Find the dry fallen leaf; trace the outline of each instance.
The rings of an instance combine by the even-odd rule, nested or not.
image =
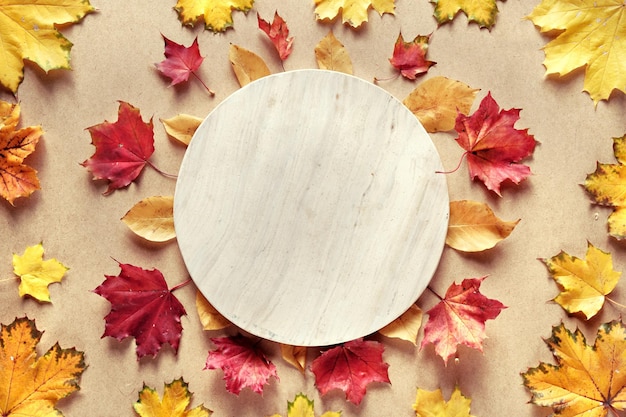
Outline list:
[[[353,67],[351,59],[346,49],[342,43],[338,41],[331,30],[326,36],[319,41],[314,50],[317,62],[319,68],[325,70],[333,70],[349,74],[353,74]]]
[[[449,401],[446,402],[440,389],[433,391],[428,391],[417,388],[416,402],[412,405],[417,417],[473,417],[470,413],[471,400],[462,394],[458,386],[456,386],[450,397]]]
[[[29,295],[41,302],[51,302],[48,287],[51,283],[60,282],[67,271],[69,269],[60,262],[55,259],[43,260],[44,249],[41,243],[38,245],[27,247],[23,255],[13,254],[13,263],[14,273],[20,277],[19,296]]]
[[[174,8],[177,12],[181,21],[185,25],[193,26],[198,22],[201,17],[204,20],[205,28],[214,32],[222,32],[233,26],[232,12],[235,10],[246,12],[250,10],[254,4],[254,0],[179,0]]]
[[[4,417],[51,417],[64,415],[55,406],[59,400],[68,396],[79,389],[79,380],[85,368],[84,353],[72,348],[62,349],[58,343],[53,346],[42,356],[38,356],[36,349],[43,333],[35,327],[35,322],[24,317],[18,318],[8,326],[2,325],[0,333],[0,415]]]
[[[422,318],[423,314],[421,309],[417,305],[413,304],[409,309],[398,318],[383,328],[378,331],[386,337],[403,339],[417,345],[417,336],[422,323]]]
[[[304,374],[306,367],[307,352],[307,348],[302,346],[295,346],[283,344],[280,344],[281,355],[284,360],[302,373]]]
[[[429,47],[430,35],[417,35],[412,41],[408,42],[404,41],[402,34],[400,33],[394,45],[393,55],[389,60],[393,67],[400,71],[401,75],[410,80],[415,80],[417,76],[425,74],[433,64],[437,64],[433,61],[426,60],[426,55]]]
[[[232,323],[219,313],[202,294],[199,290],[196,294],[196,307],[199,318],[204,330],[220,330],[232,326]]]
[[[436,76],[421,83],[404,99],[403,103],[417,117],[428,132],[448,131],[454,129],[456,119],[459,112],[462,114],[468,114],[470,110],[479,89],[473,89],[464,83],[440,76]]]
[[[133,404],[134,411],[141,417],[209,417],[213,412],[202,405],[200,405],[192,409],[188,409],[191,399],[192,393],[189,392],[187,383],[181,378],[164,385],[163,399],[161,400],[156,390],[145,385],[139,393],[139,397],[137,402]]]
[[[165,242],[176,237],[174,225],[173,208],[174,200],[172,196],[153,196],[144,199],[135,204],[121,219],[134,233],[149,241],[156,242]]]
[[[341,10],[342,14],[342,22],[349,25],[354,28],[361,26],[361,24],[368,21],[368,11],[370,6],[382,16],[384,13],[394,14],[395,8],[395,0],[314,0],[315,4],[315,12],[317,20],[331,20],[335,18]]]
[[[296,396],[293,402],[288,402],[287,417],[315,417],[314,408],[314,400],[309,400],[307,396],[299,392]],[[342,412],[329,412],[331,411],[323,413],[320,417],[340,417]],[[274,414],[269,417],[281,417],[281,414]]]
[[[27,197],[36,190],[40,189],[40,183],[37,175],[37,171],[23,163],[24,159],[33,152],[43,132],[40,126],[32,126],[16,130],[20,116],[20,104],[12,104],[0,100],[0,195],[11,204],[19,197]]]
[[[202,122],[203,119],[195,116],[184,114],[180,114],[168,119],[159,119],[163,125],[168,136],[186,146],[189,145],[194,133]]]
[[[446,244],[454,249],[466,252],[479,252],[492,248],[503,239],[507,238],[514,229],[520,220],[512,221],[504,221],[498,218],[487,204],[474,201],[462,200],[462,201],[450,201],[450,215],[447,235],[446,238]]]
[[[622,273],[614,270],[611,254],[603,251],[588,243],[588,247],[585,261],[562,251],[557,255],[549,259],[541,259],[546,265],[551,276],[563,290],[554,300],[569,313],[583,313],[587,320],[596,315],[602,307],[606,297],[616,286]]]
[[[44,2],[38,0],[0,1],[0,54],[2,61],[0,72],[0,83],[15,94],[23,78],[24,59],[33,62],[46,72],[56,69],[70,69],[70,51],[72,44],[57,29],[79,21],[87,14],[96,11],[87,0],[51,0]]]
[[[261,57],[250,51],[237,45],[231,44],[229,51],[229,58],[232,68],[239,83],[242,87],[255,80],[271,74],[269,69]]]
[[[495,0],[430,0],[435,6],[434,15],[439,25],[446,23],[454,19],[457,14],[462,11],[466,14],[468,21],[477,23],[479,27],[491,29],[495,23],[496,16],[498,11]]]
[[[263,31],[270,39],[279,55],[282,62],[287,59],[291,53],[294,39],[293,37],[289,38],[289,29],[287,24],[281,16],[276,11],[272,22],[265,21],[258,13],[257,16],[258,28]]]

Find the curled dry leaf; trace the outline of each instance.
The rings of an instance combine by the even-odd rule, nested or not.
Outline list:
[[[412,405],[415,411],[416,417],[473,417],[470,413],[471,400],[462,394],[458,386],[456,386],[450,397],[449,401],[446,402],[440,389],[433,391],[428,391],[418,388],[417,391],[416,402]]]
[[[377,11],[381,16],[386,13],[394,14],[395,8],[395,0],[314,0],[315,4],[315,12],[317,20],[331,20],[337,17],[340,11],[342,12],[342,22],[349,25],[354,28],[361,26],[361,24],[368,21],[368,11],[370,7]]]
[[[246,49],[231,43],[229,51],[229,58],[232,68],[241,87],[246,85],[255,80],[271,74],[271,72],[266,64],[260,56]]]
[[[342,43],[338,41],[331,30],[316,46],[314,50],[317,62],[319,68],[325,70],[333,70],[349,74],[353,74],[353,67],[351,59],[346,49]]]
[[[587,320],[596,315],[604,304],[605,296],[612,292],[621,278],[621,272],[613,270],[612,255],[597,248],[588,242],[588,247],[585,260],[570,255],[562,251],[557,255],[549,259],[541,259],[545,264],[551,276],[563,290],[554,300],[569,313],[583,313]]]
[[[257,16],[258,27],[269,37],[279,55],[281,61],[287,60],[292,51],[292,47],[294,39],[293,37],[289,38],[289,31],[287,23],[284,20],[276,11],[272,22],[271,23],[261,18],[258,13]]]
[[[404,99],[403,104],[417,117],[428,132],[448,131],[454,129],[457,113],[468,114],[470,110],[479,89],[473,89],[464,83],[440,76],[436,76],[421,83]]]
[[[408,341],[417,346],[417,336],[422,323],[422,318],[423,314],[421,309],[417,305],[413,304],[409,309],[398,318],[383,328],[378,331],[386,337],[397,338]]]
[[[156,242],[165,242],[176,237],[173,214],[173,204],[174,200],[172,196],[153,196],[144,199],[135,204],[121,219],[135,234],[149,241]]]
[[[67,271],[69,269],[56,259],[43,260],[44,250],[42,243],[38,245],[27,247],[22,256],[14,254],[12,262],[15,274],[20,277],[19,294],[21,296],[28,295],[41,302],[51,302],[48,286],[52,283],[60,282]]]
[[[186,146],[189,144],[195,132],[204,119],[195,116],[184,114],[180,114],[168,119],[159,119],[163,125],[168,136]]]
[[[509,236],[520,220],[512,221],[504,221],[498,218],[487,204],[474,201],[464,200],[450,202],[450,216],[446,240],[446,244],[454,249],[466,252],[479,252],[492,248],[498,243]]]
[[[232,323],[218,312],[201,293],[200,291],[197,291],[196,296],[196,307],[199,318],[204,330],[212,331],[213,330],[220,330],[232,326]]]
[[[174,8],[178,13],[180,21],[185,25],[194,26],[200,19],[204,19],[205,28],[214,32],[222,32],[233,26],[232,12],[235,10],[246,12],[250,10],[254,4],[254,0],[179,0]]]
[[[151,388],[144,384],[143,388],[139,393],[139,397],[137,402],[133,404],[134,411],[141,417],[208,417],[213,413],[202,404],[192,409],[188,409],[191,400],[192,394],[188,389],[188,384],[181,378],[164,385],[163,399],[161,399],[155,389]]]
[[[283,344],[280,344],[281,355],[284,360],[302,373],[304,374],[306,367],[307,352],[307,348],[302,346],[295,346]]]
[[[491,29],[495,23],[496,17],[498,10],[495,0],[483,0],[479,1],[471,0],[430,0],[435,6],[434,15],[439,25],[446,23],[454,19],[457,14],[462,11],[466,14],[468,21],[477,23],[479,27]]]

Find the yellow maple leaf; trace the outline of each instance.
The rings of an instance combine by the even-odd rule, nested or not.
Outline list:
[[[139,393],[139,398],[137,402],[133,404],[134,409],[139,416],[144,417],[207,417],[211,415],[212,411],[200,405],[190,410],[188,410],[192,394],[188,391],[188,384],[181,378],[164,385],[163,399],[161,400],[158,393],[153,389],[145,385]]]
[[[300,393],[295,396],[294,402],[288,402],[288,412],[287,417],[315,417],[314,410],[314,401],[309,399],[306,395]],[[323,413],[320,417],[340,417],[342,413],[338,412],[329,412],[331,411]],[[270,417],[281,417],[281,414],[275,414]]]
[[[346,49],[342,43],[337,40],[337,39],[331,30],[315,47],[314,52],[315,52],[316,60],[320,69],[337,71],[349,74],[353,74],[353,67],[351,59]]]
[[[573,334],[562,324],[553,328],[552,336],[546,343],[556,359],[557,365],[540,363],[538,367],[530,368],[523,374],[524,384],[532,394],[531,402],[540,406],[551,407],[558,416],[569,417],[581,416],[590,417],[605,417],[611,410],[613,415],[618,416],[617,410],[624,410],[626,406],[626,328],[620,320],[600,325],[594,346],[587,345],[584,334],[577,329]]]
[[[386,337],[397,338],[408,341],[416,345],[416,342],[419,330],[421,326],[423,314],[421,309],[417,305],[413,304],[408,310],[395,320],[378,331]]]
[[[433,391],[428,391],[417,388],[417,394],[416,401],[413,406],[417,417],[471,417],[470,410],[471,400],[463,395],[457,385],[452,393],[450,399],[446,402],[440,389]]]
[[[498,218],[487,204],[474,201],[464,200],[450,202],[450,215],[448,229],[446,237],[446,244],[454,249],[466,252],[477,252],[486,250],[492,248],[498,243],[509,236],[520,220],[512,221],[504,221]]]
[[[27,197],[36,190],[40,189],[40,185],[36,170],[24,164],[23,160],[33,152],[43,132],[40,126],[33,126],[17,129],[20,116],[20,104],[11,104],[0,100],[0,195],[13,205],[14,201],[19,197]]]
[[[79,389],[79,379],[85,368],[84,353],[72,348],[63,350],[57,343],[42,356],[38,357],[36,347],[40,340],[42,333],[36,329],[34,321],[25,318],[18,318],[8,326],[2,325],[0,333],[0,415],[4,417],[20,417],[24,416],[41,417],[62,416],[61,412],[55,408],[57,401],[62,398],[66,397]]]
[[[160,119],[168,136],[174,139],[183,145],[188,146],[195,132],[203,120],[203,119],[195,116],[184,114],[180,114],[168,119]]]
[[[41,243],[38,245],[27,247],[23,255],[13,254],[13,264],[14,272],[21,280],[19,287],[19,296],[29,295],[41,302],[51,302],[48,287],[51,283],[60,282],[68,268],[55,259],[43,260],[44,249]]]
[[[614,208],[613,213],[609,216],[608,223],[610,235],[618,239],[626,239],[626,134],[625,136],[613,138],[613,148],[618,164],[604,164],[598,163],[595,172],[588,174],[583,186],[588,193],[594,200],[599,205],[609,206]]]
[[[174,8],[178,14],[180,19],[183,24],[192,26],[198,22],[199,18],[203,19],[205,24],[205,28],[214,32],[222,32],[233,26],[232,11],[237,10],[245,12],[249,11],[253,7],[254,0],[179,0]]]
[[[440,25],[453,20],[458,13],[462,11],[466,14],[468,21],[477,23],[480,27],[491,28],[495,23],[496,16],[498,11],[496,3],[496,0],[431,0],[435,5],[434,16]]]
[[[342,11],[342,22],[349,25],[354,28],[361,26],[361,24],[368,21],[368,13],[370,6],[382,16],[384,13],[394,14],[395,8],[395,0],[315,0],[315,12],[317,20],[332,20],[338,15],[340,10]]]
[[[596,105],[601,100],[608,100],[614,88],[626,93],[626,5],[623,0],[543,0],[527,17],[543,32],[558,32],[556,37],[544,46],[545,57],[544,64],[547,74],[556,74],[563,76],[581,67],[585,67],[584,91],[588,92]]]
[[[52,0],[44,2],[37,0],[5,0],[0,3],[0,68],[0,83],[15,94],[24,77],[23,68],[25,59],[35,63],[46,72],[55,69],[69,69],[70,51],[72,43],[68,40],[57,30],[58,26],[78,22],[87,14],[96,11],[87,0]]]
[[[448,131],[454,129],[457,116],[460,113],[467,115],[469,112],[479,89],[473,89],[464,83],[441,76],[436,76],[421,83],[403,100],[403,104],[417,117],[428,132]]]
[[[173,207],[174,200],[172,196],[153,196],[144,199],[135,204],[121,219],[134,233],[149,241],[156,242],[166,242],[176,237],[174,226]]]
[[[251,51],[231,43],[229,51],[229,59],[234,73],[241,87],[245,86],[251,82],[271,74],[271,73],[268,67],[261,57]]]
[[[589,243],[585,260],[570,255],[562,251],[557,255],[549,259],[541,259],[547,267],[552,277],[563,290],[554,300],[569,313],[583,313],[588,320],[597,314],[603,306],[606,297],[616,286],[621,276],[621,272],[613,270],[613,266],[611,254],[603,251]]]

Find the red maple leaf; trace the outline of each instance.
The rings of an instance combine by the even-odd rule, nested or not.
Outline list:
[[[162,35],[165,43],[165,47],[164,54],[166,58],[162,62],[155,64],[156,68],[164,75],[171,79],[171,86],[188,81],[191,74],[198,79],[210,94],[214,94],[196,73],[202,63],[204,58],[200,54],[198,41],[196,37],[190,46],[186,47],[173,41]]]
[[[534,152],[536,143],[532,135],[527,134],[527,129],[519,130],[514,128],[514,124],[519,118],[520,109],[500,110],[498,105],[489,93],[481,102],[478,110],[469,117],[459,112],[456,119],[455,129],[459,135],[456,140],[461,147],[465,149],[471,178],[478,178],[483,181],[487,188],[500,196],[500,184],[507,179],[517,184],[531,174],[530,167],[517,163]]]
[[[279,54],[280,59],[283,61],[288,58],[292,51],[293,37],[289,38],[289,30],[287,24],[276,10],[274,17],[274,19],[271,24],[267,21],[263,20],[257,13],[258,26],[271,40]]]
[[[430,39],[430,35],[421,36],[421,35],[416,36],[414,40],[410,42],[405,42],[400,32],[394,47],[393,56],[388,60],[395,68],[399,70],[402,75],[408,79],[413,80],[419,75],[426,73],[430,67],[437,63],[425,59],[428,48],[428,43]]]
[[[156,269],[146,270],[132,265],[119,263],[122,272],[117,276],[105,276],[105,281],[93,291],[108,300],[111,304],[111,310],[105,318],[105,330],[102,337],[109,336],[121,340],[130,336],[134,337],[136,341],[136,353],[139,359],[146,355],[156,356],[163,344],[168,343],[177,352],[182,331],[181,316],[186,314],[184,307],[171,292],[183,285],[169,289],[161,272]]]
[[[270,377],[274,377],[278,379],[276,368],[274,364],[266,358],[262,351],[258,348],[258,344],[241,335],[229,337],[212,338],[211,341],[216,345],[216,349],[209,352],[204,369],[222,369],[224,373],[224,378],[227,390],[232,393],[238,395],[244,387],[248,387],[257,393],[262,394],[264,385],[268,383]]]
[[[357,405],[361,402],[366,392],[366,386],[373,382],[383,382],[390,383],[387,370],[389,365],[382,361],[384,347],[381,343],[374,341],[365,341],[361,338],[327,350],[312,362],[311,369],[316,379],[315,384],[322,395],[335,388],[339,389],[345,392],[347,400]]]
[[[139,110],[126,102],[120,101],[118,113],[118,120],[114,123],[106,121],[100,124],[88,128],[92,138],[92,143],[96,148],[95,154],[81,164],[93,173],[94,179],[105,179],[110,181],[107,189],[104,194],[108,194],[115,190],[126,186],[136,179],[146,164],[152,165],[148,160],[154,151],[153,123],[151,118],[148,124],[143,122]]]
[[[420,348],[429,343],[434,344],[436,353],[441,356],[446,364],[449,358],[457,352],[457,346],[461,344],[482,351],[482,343],[485,337],[485,321],[489,319],[495,319],[506,306],[496,300],[489,299],[479,292],[479,288],[485,277],[465,279],[460,285],[453,283],[448,289],[443,299],[434,307],[427,312],[429,318],[424,328],[424,336]]]

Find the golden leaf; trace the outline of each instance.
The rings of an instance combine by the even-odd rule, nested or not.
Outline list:
[[[188,409],[192,395],[188,390],[188,384],[181,378],[164,385],[163,399],[161,400],[157,392],[144,384],[143,390],[139,392],[139,398],[137,402],[133,404],[134,409],[140,417],[209,417],[213,412],[201,405],[189,410]]]
[[[370,6],[382,16],[385,13],[394,14],[395,8],[395,0],[314,0],[315,4],[315,12],[317,20],[332,20],[338,15],[340,10],[342,11],[342,22],[356,28],[368,20],[368,11]]]
[[[491,29],[495,23],[496,16],[498,11],[496,3],[496,0],[431,0],[435,5],[434,16],[440,25],[453,20],[460,10],[466,14],[469,22],[476,22],[481,27],[487,28]]]
[[[563,76],[579,68],[585,67],[584,91],[587,91],[595,104],[602,100],[608,100],[612,91],[616,89],[626,93],[626,11],[626,7],[623,0],[582,0],[574,2],[567,0],[543,0],[527,17],[543,32],[557,33],[556,37],[544,46],[545,57],[544,64],[547,74],[556,74]]]
[[[203,119],[195,116],[184,114],[180,114],[168,119],[160,119],[160,120],[164,127],[167,134],[172,138],[185,145],[189,145],[194,133],[202,122]]]
[[[177,12],[182,23],[185,25],[193,26],[201,18],[204,20],[205,28],[214,32],[222,32],[233,26],[232,12],[235,10],[246,12],[252,8],[254,0],[179,0],[174,8]]]
[[[422,323],[422,310],[417,305],[413,304],[409,309],[398,318],[383,328],[378,331],[386,337],[397,338],[408,341],[416,345],[417,336]]]
[[[57,26],[78,22],[87,14],[95,10],[90,4],[88,0],[52,0],[44,2],[36,0],[15,0],[0,2],[0,54],[3,58],[2,67],[0,71],[0,83],[15,94],[24,77],[23,68],[25,59],[35,63],[46,72],[55,69],[69,69],[70,51],[72,43],[68,40],[57,30]]]
[[[287,417],[315,417],[314,408],[314,401],[309,399],[306,395],[300,393],[295,396],[294,402],[288,402],[288,412]],[[323,413],[320,417],[340,417],[342,413],[338,412],[329,412],[331,411]],[[281,414],[275,414],[269,417],[281,417]]]
[[[24,317],[16,319],[13,323],[7,326],[2,325],[0,333],[0,415],[4,417],[41,417],[62,416],[61,412],[55,408],[57,401],[68,396],[79,389],[79,379],[85,368],[84,354],[73,348],[63,350],[57,343],[42,356],[38,357],[36,349],[41,337],[42,333],[36,329],[34,322]]]
[[[457,116],[459,112],[463,114],[468,114],[470,110],[479,89],[473,89],[467,85],[459,81],[452,80],[441,76],[436,76],[421,83],[404,99],[403,103],[417,117],[428,132],[447,131],[454,129]]]
[[[450,202],[450,216],[446,240],[446,244],[454,249],[466,252],[477,252],[486,250],[492,248],[502,240],[508,237],[520,220],[512,221],[503,221],[496,216],[487,204],[474,201],[463,200]]]
[[[349,74],[353,74],[353,69],[352,62],[348,53],[343,44],[337,40],[332,31],[330,31],[316,46],[314,50],[318,66],[320,69],[337,71]]]
[[[23,255],[13,254],[13,264],[14,272],[21,280],[19,287],[19,296],[29,295],[41,302],[51,302],[48,287],[51,283],[60,282],[68,268],[55,259],[43,261],[44,250],[41,243],[38,245],[27,247]]]
[[[620,320],[600,325],[594,346],[587,345],[584,334],[577,329],[573,334],[562,324],[553,328],[552,336],[546,343],[556,359],[557,365],[542,363],[522,374],[525,386],[529,389],[532,395],[531,402],[537,405],[552,408],[556,415],[567,417],[581,416],[590,417],[606,417],[610,410],[613,417],[626,408],[626,328]]]
[[[280,348],[282,357],[285,361],[293,366],[297,369],[304,374],[306,366],[307,352],[307,348],[302,346],[295,346],[283,344],[280,344]]]
[[[443,395],[440,389],[433,391],[428,391],[418,388],[417,391],[416,401],[413,406],[417,417],[471,417],[470,410],[471,400],[463,395],[457,385],[452,393],[448,402],[443,399]]]
[[[196,294],[196,307],[199,317],[199,318],[204,330],[220,330],[232,325],[232,323],[220,314],[208,301],[199,290]]]
[[[176,236],[174,225],[173,210],[173,196],[152,196],[144,199],[137,203],[120,219],[136,234],[147,240],[154,242],[164,242],[175,238]]]
[[[269,69],[261,57],[246,49],[233,44],[231,44],[229,51],[229,58],[232,68],[241,87],[246,85],[255,80],[271,74]]]
[[[562,251],[557,255],[549,259],[541,259],[545,264],[552,277],[563,290],[554,300],[569,313],[575,313],[582,312],[588,320],[597,314],[603,306],[606,297],[616,286],[621,276],[621,272],[613,270],[612,256],[589,243],[585,260],[572,256]]]

